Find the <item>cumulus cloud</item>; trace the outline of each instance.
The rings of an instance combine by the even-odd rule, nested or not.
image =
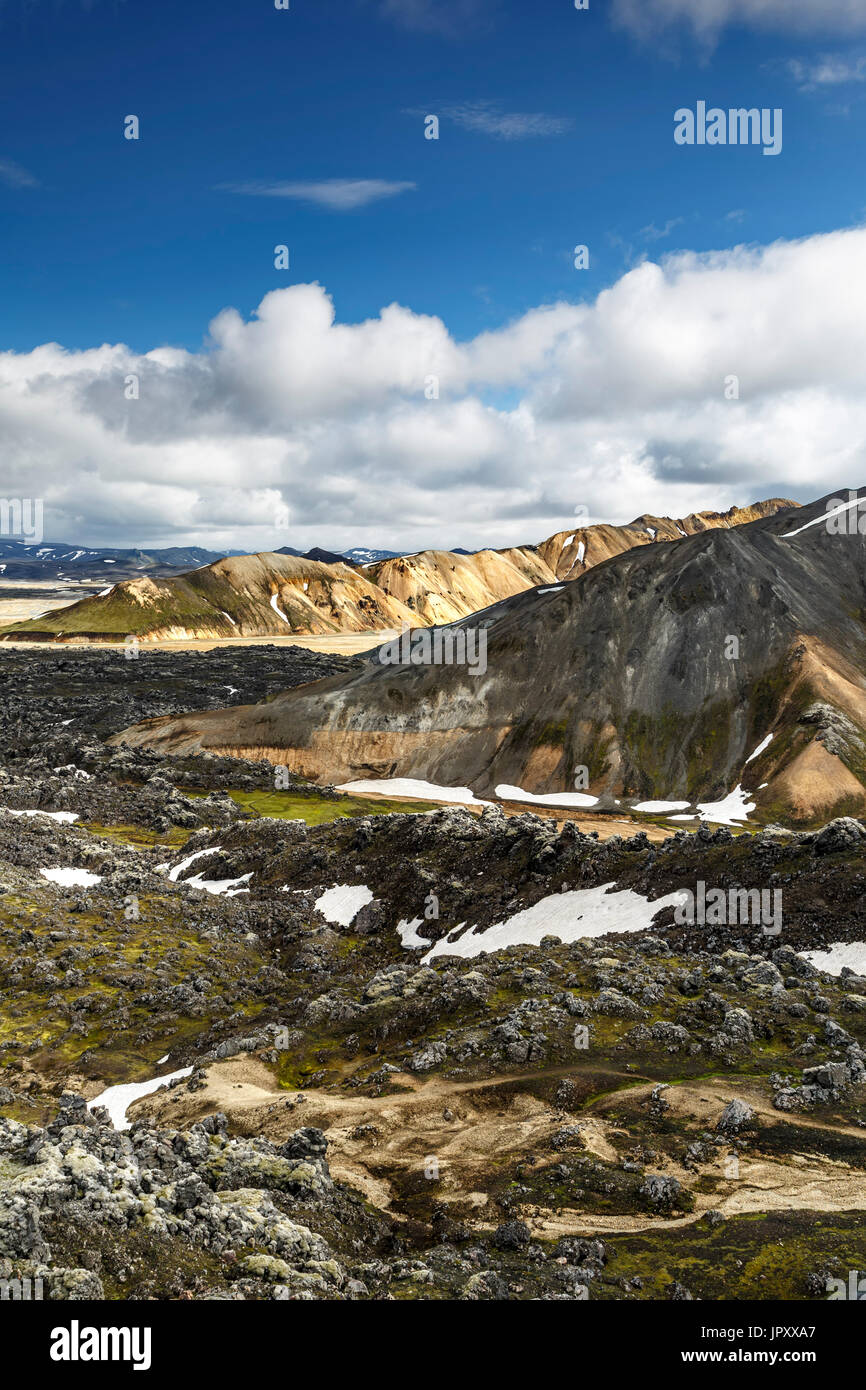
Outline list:
[[[251,182],[219,185],[222,190],[249,196],[259,196],[290,199],[314,204],[332,211],[350,211],[416,188],[415,182],[374,179],[334,179],[300,182]]]
[[[818,3],[805,3],[801,0],[614,0],[613,19],[643,40],[653,41],[664,31],[686,30],[703,44],[713,44],[724,29],[735,25],[790,34],[829,34],[852,35],[866,31],[866,0],[822,0]]]
[[[866,457],[866,278],[866,228],[855,228],[800,240],[700,254],[684,251],[638,265],[588,303],[562,302],[533,309],[496,330],[459,342],[441,319],[393,303],[361,323],[341,323],[323,286],[307,283],[268,293],[251,317],[229,307],[216,316],[200,352],[158,348],[141,356],[120,343],[74,352],[49,343],[27,353],[0,353],[0,432],[4,440],[0,495],[44,498],[48,539],[124,544],[200,543],[218,548],[267,549],[284,545],[477,546],[529,543],[568,526],[582,507],[596,520],[628,521],[643,510],[672,515],[782,494],[805,500],[861,481]]]

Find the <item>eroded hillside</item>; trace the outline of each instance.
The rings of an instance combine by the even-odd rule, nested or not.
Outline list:
[[[674,800],[727,795],[739,784],[748,786],[763,816],[803,823],[866,806],[866,537],[827,530],[824,501],[796,513],[779,513],[737,527],[707,530],[671,545],[635,547],[568,583],[513,597],[483,614],[487,671],[475,674],[465,665],[368,665],[361,673],[282,696],[263,706],[151,722],[126,731],[125,741],[173,751],[206,748],[285,763],[307,776],[344,782],[357,777],[411,776],[488,793],[500,783],[539,793],[571,790],[580,772],[594,792]]]
[[[702,512],[677,521],[645,516],[625,527],[598,525],[555,535],[541,545],[465,553],[432,550],[388,559],[364,567],[324,562],[280,552],[226,558],[179,576],[160,579],[145,576],[115,584],[101,594],[4,628],[0,640],[123,640],[130,635],[146,641],[351,633],[451,623],[528,590],[576,577],[592,566],[626,550],[664,540],[673,541],[709,528],[734,526],[794,504],[775,499],[725,513]]]

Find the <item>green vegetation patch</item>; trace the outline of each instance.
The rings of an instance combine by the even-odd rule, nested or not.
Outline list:
[[[240,806],[265,817],[283,819],[299,819],[310,825],[324,824],[341,818],[393,814],[419,813],[440,808],[432,803],[346,796],[332,797],[309,795],[298,795],[290,791],[250,791],[232,790],[229,795]]]

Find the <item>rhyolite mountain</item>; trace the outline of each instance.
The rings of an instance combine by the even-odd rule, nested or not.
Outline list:
[[[277,552],[221,559],[184,574],[120,582],[100,594],[1,629],[6,638],[18,640],[121,640],[130,635],[153,641],[323,634],[451,623],[513,595],[579,575],[614,554],[658,540],[673,540],[711,528],[729,528],[795,504],[773,499],[723,513],[703,511],[680,520],[644,516],[627,526],[596,525],[556,534],[540,545],[474,552],[429,550],[410,555],[388,557],[362,566],[347,564],[331,552],[314,550],[302,555],[288,546]]]
[[[376,631],[413,621],[411,611],[370,582],[362,571],[343,563],[328,564],[286,554],[266,553],[225,558],[186,574],[157,579],[146,576],[118,583],[104,593],[2,629],[3,637],[18,640],[122,640],[131,634],[144,640],[186,640],[192,638],[238,638],[276,635]]]
[[[147,721],[118,736],[119,740],[171,752],[207,749],[286,764],[305,775],[330,781],[399,775],[470,786],[482,794],[505,782],[539,793],[572,789],[576,768],[587,767],[592,792],[695,801],[728,793],[737,783],[753,789],[759,816],[805,822],[866,807],[866,536],[828,529],[825,499],[802,509],[783,511],[734,528],[712,529],[669,543],[635,547],[548,591],[536,590],[507,599],[462,625],[483,624],[487,635],[487,673],[474,676],[463,666],[393,666],[371,661],[361,675],[333,678],[277,696],[270,703]],[[750,755],[771,733],[773,737],[756,758]]]

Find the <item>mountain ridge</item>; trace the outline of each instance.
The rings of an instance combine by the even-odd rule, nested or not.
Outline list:
[[[130,635],[144,641],[329,634],[453,623],[518,593],[572,579],[614,555],[659,541],[675,541],[708,529],[732,527],[796,504],[778,498],[723,512],[700,512],[677,521],[646,516],[624,528],[600,524],[557,533],[539,545],[473,552],[429,550],[374,562],[361,568],[296,555],[289,547],[253,556],[228,556],[181,574],[121,581],[107,592],[0,629],[0,640],[123,640]]]
[[[370,666],[362,674],[334,679],[275,698],[266,708],[251,706],[135,726],[118,738],[175,752],[201,748],[282,762],[306,776],[338,781],[396,775],[470,786],[482,796],[503,782],[538,794],[572,789],[576,770],[585,767],[590,790],[597,794],[695,800],[728,793],[745,781],[763,814],[806,822],[820,814],[852,814],[866,805],[866,537],[833,535],[822,525],[826,499],[792,517],[782,511],[735,527],[713,527],[671,545],[638,546],[603,561],[572,582],[507,598],[482,615],[487,637],[487,672],[481,677],[457,666]],[[752,761],[751,754],[770,732],[774,735]]]

